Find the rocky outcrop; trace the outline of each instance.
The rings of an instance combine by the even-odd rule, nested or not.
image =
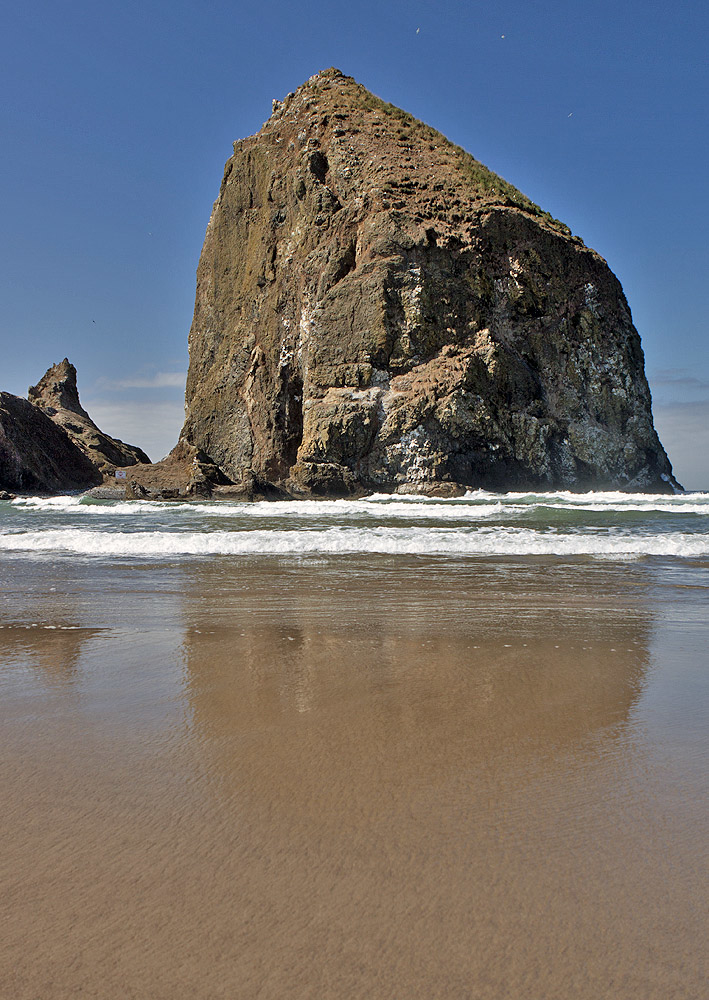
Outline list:
[[[655,432],[640,340],[620,285],[602,258],[559,222],[436,131],[376,97],[335,69],[318,74],[280,103],[257,135],[235,143],[211,216],[198,269],[182,444],[200,450],[230,481],[270,483],[298,495],[393,491],[454,492],[464,487],[669,490],[674,482],[670,464]]]
[[[125,495],[127,499],[171,500],[183,497],[192,498],[199,498],[211,496],[214,490],[230,483],[208,456],[181,439],[170,454],[160,462],[149,465],[137,465],[126,470],[127,476]],[[246,495],[246,491],[238,491],[239,495]]]
[[[31,403],[40,408],[59,426],[63,429],[77,446],[103,475],[111,476],[117,468],[130,467],[140,463],[149,463],[150,459],[140,448],[127,444],[104,433],[99,429],[81,405],[77,385],[77,375],[75,367],[66,359],[54,365],[47,371],[37,385],[29,388],[28,397]]]
[[[102,477],[94,465],[72,441],[64,430],[55,424],[46,413],[23,398],[0,391],[0,489],[27,492],[55,493],[66,490],[85,489],[101,482]]]

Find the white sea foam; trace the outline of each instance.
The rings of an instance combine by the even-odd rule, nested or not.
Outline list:
[[[610,503],[596,503],[567,505],[553,503],[537,505],[551,509],[586,511],[591,512],[639,512],[650,513],[654,512],[679,514],[690,513],[709,515],[709,504],[675,503],[669,506],[665,504],[648,502],[649,503],[626,503],[622,504]]]
[[[594,556],[623,558],[649,556],[682,557],[709,557],[709,536],[674,532],[649,535],[609,532],[560,532],[511,527],[481,528],[380,527],[336,527],[306,530],[168,531],[107,532],[73,528],[23,532],[0,535],[0,551],[32,553],[63,553],[81,556],[163,558],[182,556],[201,556],[359,554],[474,556]]]
[[[547,502],[551,500],[562,501],[571,505],[593,502],[600,503],[651,502],[666,505],[685,502],[690,499],[709,504],[709,492],[690,492],[678,494],[656,494],[630,493],[619,491],[590,491],[579,493],[567,491],[531,492],[511,492],[503,494],[491,493],[482,489],[465,493],[465,498],[472,498],[488,499],[493,497],[507,499],[517,502]]]
[[[476,520],[523,511],[524,507],[504,505],[499,501],[474,505],[460,503],[444,507],[427,501],[423,498],[417,503],[400,502],[389,497],[387,503],[371,502],[369,498],[358,500],[317,500],[241,502],[237,501],[199,502],[186,503],[150,501],[121,501],[104,504],[84,504],[74,497],[60,497],[48,502],[46,498],[30,498],[14,504],[27,512],[62,513],[88,520],[106,517],[122,517],[141,518],[165,515],[184,517],[209,516],[207,517],[277,520],[281,519],[313,521],[322,519],[344,521],[356,516],[379,520],[383,517],[413,519],[418,518],[431,519],[452,518],[465,520],[472,519]]]
[[[575,494],[566,492],[496,494],[480,490],[467,493],[463,498],[430,498],[414,495],[374,494],[363,499],[240,502],[236,501],[171,502],[147,501],[119,501],[103,503],[85,503],[79,495],[47,498],[22,498],[12,502],[16,510],[30,512],[63,513],[89,521],[101,517],[157,517],[164,513],[186,517],[203,516],[225,518],[235,515],[250,519],[346,520],[354,517],[469,521],[529,514],[539,509],[579,512],[628,512],[709,515],[709,494],[696,493],[673,496],[650,494],[627,494],[616,492]]]
[[[0,526],[0,551],[33,554],[61,553],[110,558],[151,558],[229,555],[289,554],[309,556],[355,553],[372,553],[465,556],[507,556],[544,555],[629,559],[645,556],[707,557],[709,546],[705,517],[709,512],[709,494],[660,495],[626,494],[616,492],[576,494],[562,492],[497,494],[479,490],[460,498],[433,498],[380,494],[357,500],[149,502],[142,501],[90,503],[80,496],[19,499],[4,509]]]
[[[82,626],[74,625],[60,625],[33,623],[19,623],[17,624],[0,624],[0,629],[7,630],[28,630],[32,629],[66,631],[78,630],[82,630]]]

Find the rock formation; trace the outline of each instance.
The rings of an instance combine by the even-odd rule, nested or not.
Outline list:
[[[108,436],[99,429],[81,405],[77,385],[77,375],[75,367],[66,359],[54,365],[47,371],[37,385],[29,388],[28,397],[31,403],[40,408],[58,425],[63,429],[100,472],[108,476],[112,475],[116,467],[128,467],[141,463],[149,463],[150,459],[141,449]]]
[[[0,489],[50,493],[59,491],[88,488],[101,482],[102,478],[94,464],[72,441],[64,430],[55,424],[46,413],[25,399],[0,391]]]
[[[463,487],[669,490],[674,482],[669,462],[654,429],[642,350],[622,288],[602,258],[559,222],[442,135],[332,69],[318,74],[279,103],[258,134],[235,143],[210,220],[198,269],[182,447],[200,451],[233,483],[269,483],[298,495],[393,491],[455,492]]]

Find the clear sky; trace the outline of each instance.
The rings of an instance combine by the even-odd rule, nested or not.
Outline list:
[[[439,129],[562,221],[605,257],[624,287],[644,346],[657,427],[679,477],[686,487],[709,489],[709,200],[706,189],[709,146],[709,6],[702,0],[669,4],[646,0],[375,0],[243,3],[218,0],[113,0],[36,0],[31,4],[5,4],[0,19],[0,188],[3,198],[0,274],[0,389],[24,395],[50,365],[66,356],[77,366],[82,402],[103,430],[143,447],[156,460],[175,444],[182,423],[188,335],[194,299],[195,271],[209,214],[233,140],[258,131],[272,105],[318,70],[334,65],[375,93]]]

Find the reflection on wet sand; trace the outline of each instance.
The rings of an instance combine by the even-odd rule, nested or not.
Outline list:
[[[73,684],[76,680],[82,653],[87,643],[99,633],[93,613],[103,603],[84,566],[62,562],[37,566],[10,559],[5,554],[0,575],[0,663],[4,666],[17,665],[37,671],[39,678],[53,685]]]
[[[477,644],[464,635],[429,638],[381,632],[365,635],[288,624],[241,632],[203,622],[187,630],[184,640],[193,733],[225,781],[256,789],[247,772],[250,760],[242,745],[256,734],[271,730],[279,736],[267,752],[279,762],[265,775],[261,751],[253,763],[259,770],[258,795],[265,779],[279,787],[290,804],[312,765],[319,763],[314,778],[326,799],[331,786],[319,766],[330,765],[350,781],[349,795],[371,797],[374,773],[387,780],[407,781],[456,771],[462,762],[491,766],[498,756],[591,751],[585,741],[597,731],[611,741],[619,737],[642,688],[647,656],[647,629],[633,623],[622,637],[596,641],[590,650],[570,642],[560,629],[561,644],[543,640],[506,644],[476,634]]]
[[[585,590],[582,602],[570,587],[565,597],[544,586],[519,594],[515,576],[496,581],[493,596],[487,589],[488,582],[461,569],[452,588],[448,567],[432,567],[423,581],[413,576],[372,575],[349,586],[345,575],[325,595],[313,590],[313,572],[265,575],[230,590],[220,579],[203,572],[196,592],[211,596],[187,603],[185,613],[186,676],[195,732],[205,745],[223,747],[222,730],[228,718],[235,742],[239,733],[267,725],[307,733],[321,718],[333,723],[331,737],[352,730],[356,752],[367,754],[373,738],[391,744],[389,751],[407,761],[402,745],[428,739],[441,761],[458,742],[464,750],[490,751],[512,740],[518,745],[575,744],[596,730],[625,723],[642,687],[652,629],[651,609],[637,605],[598,609],[604,594]],[[418,759],[415,767],[426,767],[426,759]]]
[[[416,998],[692,1000],[701,995],[705,897],[695,873],[701,853],[695,814],[670,807],[674,775],[658,755],[642,709],[660,626],[642,568],[380,560],[323,563],[205,563],[180,567],[171,596],[162,591],[161,633],[150,618],[150,663],[106,632],[85,647],[77,662],[91,678],[110,677],[163,707],[135,729],[101,705],[100,731],[71,715],[52,719],[50,747],[39,731],[10,745],[4,773],[5,807],[0,823],[8,847],[0,861],[5,903],[15,912],[0,957],[13,997],[111,997]],[[179,688],[144,684],[148,666],[174,667],[177,629],[181,634]],[[95,622],[108,618],[108,603],[96,609]]]
[[[291,570],[270,581],[257,572],[245,587],[206,572],[195,591],[214,600],[188,601],[185,610],[186,675],[192,733],[217,803],[233,817],[235,829],[234,903],[248,912],[253,933],[243,934],[243,974],[269,996],[568,996],[571,982],[574,997],[661,995],[681,972],[649,973],[644,933],[657,940],[657,911],[647,925],[636,910],[666,897],[656,872],[650,880],[633,852],[656,848],[652,836],[618,833],[648,820],[631,714],[643,687],[653,616],[633,592],[612,607],[602,585],[571,574],[560,583],[540,574],[500,573],[499,567],[458,571],[452,587],[449,567],[427,566],[425,575],[376,573],[334,579],[324,594],[312,572]],[[608,991],[618,975],[632,983],[625,991]],[[275,937],[278,958],[269,961]]]
[[[63,684],[76,680],[77,667],[84,643],[98,634],[99,630],[75,625],[49,625],[38,623],[10,623],[0,625],[0,663],[9,664],[15,661],[39,670],[48,682]]]

